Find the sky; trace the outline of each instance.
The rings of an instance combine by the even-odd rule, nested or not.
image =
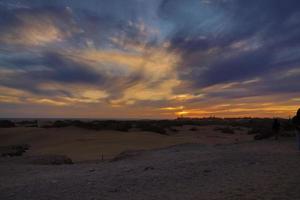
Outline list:
[[[192,117],[292,117],[300,104],[300,0],[294,0],[125,0],[4,0],[0,0],[0,117],[48,117],[97,118],[175,118],[179,116]]]

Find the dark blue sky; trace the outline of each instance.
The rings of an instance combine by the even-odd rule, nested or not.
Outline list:
[[[182,114],[189,116],[279,116],[286,117],[293,114],[300,102],[300,1],[294,0],[178,0],[56,0],[49,1],[32,0],[0,0],[0,117],[60,117],[167,118]]]

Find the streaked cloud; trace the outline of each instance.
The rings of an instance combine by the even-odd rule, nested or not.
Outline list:
[[[6,45],[30,46],[28,47],[37,46],[42,46],[49,45],[54,43],[61,42],[68,38],[70,38],[73,34],[78,33],[82,30],[76,26],[76,21],[72,18],[72,12],[69,7],[63,8],[53,8],[55,7],[38,9],[34,8],[20,7],[15,8],[17,9],[5,10],[5,8],[0,7],[0,9],[4,12],[0,14],[4,21],[0,25],[1,29],[0,34],[0,43]]]
[[[116,0],[58,1],[13,1],[3,0],[0,4],[0,108],[2,115],[17,116],[19,111],[30,116],[34,114],[43,115],[36,110],[47,111],[52,116],[89,116],[107,117],[99,110],[106,110],[105,114],[114,117],[142,117],[211,116],[289,116],[297,106],[300,91],[298,85],[300,78],[299,68],[300,60],[299,40],[300,30],[299,10],[300,4],[297,0],[267,0],[263,1],[215,0],[192,0],[185,2],[178,0],[160,0],[146,1],[136,0],[120,1]],[[99,111],[93,109],[95,106]]]

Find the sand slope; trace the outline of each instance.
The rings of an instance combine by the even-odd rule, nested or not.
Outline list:
[[[105,159],[110,159],[122,152],[128,150],[150,149],[157,148],[166,147],[177,144],[192,143],[212,144],[221,143],[232,143],[237,140],[242,141],[247,141],[252,140],[253,136],[246,135],[244,131],[237,131],[235,135],[225,134],[214,131],[215,126],[211,126],[197,127],[197,131],[190,131],[191,126],[186,126],[178,128],[178,132],[173,133],[169,136],[149,132],[133,131],[129,132],[107,131],[99,131],[76,128],[72,127],[66,128],[53,128],[49,129],[39,128],[18,128],[0,129],[0,146],[20,144],[30,144],[31,146],[30,150],[25,155],[38,155],[51,154],[66,155],[70,157],[73,161],[100,160],[103,154]]]
[[[300,183],[300,153],[295,148],[293,138],[279,141],[270,140],[227,145],[209,145],[193,144],[179,145],[168,148],[138,152],[132,157],[114,162],[106,162],[95,164],[82,164],[54,166],[24,165],[2,160],[0,164],[0,199],[33,200],[60,199],[68,200],[105,199],[126,199],[130,200],[153,199],[178,199],[197,200],[201,199],[250,200],[268,199],[293,200],[300,199],[299,187]]]

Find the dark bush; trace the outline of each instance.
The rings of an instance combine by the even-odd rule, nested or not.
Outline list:
[[[29,160],[30,164],[45,165],[56,165],[69,164],[73,164],[73,163],[72,159],[64,155],[43,155],[39,156],[35,156],[30,158]]]
[[[167,133],[164,127],[160,124],[153,123],[149,122],[142,122],[137,124],[137,128],[141,130],[141,131],[145,131],[158,133],[160,134],[167,135]]]
[[[260,133],[260,130],[257,128],[250,128],[252,129],[248,130],[248,135],[252,135]]]
[[[33,121],[29,120],[24,120],[26,121],[22,121],[15,123],[18,125],[16,126],[29,127],[38,127],[38,123],[37,120],[31,120]]]
[[[269,138],[273,136],[273,134],[267,133],[261,133],[254,136],[255,141],[256,140],[260,140]]]
[[[233,129],[229,127],[219,127],[214,129],[217,131],[221,131],[222,133],[229,134],[234,134],[235,133],[234,129]]]
[[[195,131],[199,130],[195,127],[193,127],[188,130],[192,131]]]
[[[170,131],[174,132],[178,132],[178,130],[174,128],[169,128]]]
[[[255,136],[254,137],[255,141],[256,140],[266,139],[271,137],[275,134],[274,133],[271,128],[272,127],[263,127],[259,128],[255,128],[257,129],[257,132]]]
[[[56,121],[52,124],[51,128],[52,127],[55,128],[59,128],[71,126],[71,123],[67,121],[63,121],[60,120]]]
[[[0,120],[0,128],[8,128],[15,127],[15,123],[9,120]]]
[[[128,132],[132,127],[133,126],[129,123],[123,123],[125,122],[121,123],[118,123],[116,124],[114,129],[113,130],[121,131],[124,132]]]
[[[7,156],[11,157],[16,156],[21,156],[31,147],[27,144],[19,144],[21,145],[16,145],[4,146],[0,147],[1,156],[5,157]]]
[[[295,130],[295,125],[291,122],[293,121],[289,120],[288,121],[282,124],[282,129],[285,131],[291,131]]]

